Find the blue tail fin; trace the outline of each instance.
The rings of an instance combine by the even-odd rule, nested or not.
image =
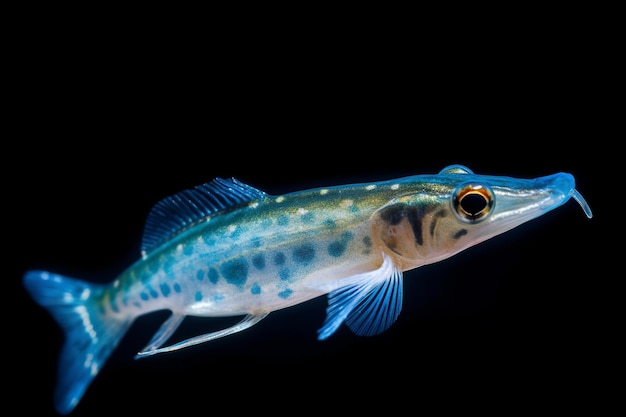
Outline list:
[[[24,286],[38,304],[47,309],[65,332],[65,341],[59,358],[58,378],[55,396],[55,407],[60,414],[69,414],[78,403],[89,385],[121,339],[131,323],[129,319],[122,319],[107,317],[97,301],[104,288],[103,285],[90,283],[43,271],[28,271],[24,276]]]

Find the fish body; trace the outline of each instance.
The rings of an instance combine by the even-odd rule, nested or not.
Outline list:
[[[172,313],[137,358],[176,350],[229,335],[251,327],[273,311],[296,305],[326,294],[329,301],[326,319],[319,330],[318,339],[327,339],[344,323],[357,335],[376,335],[389,328],[397,318],[402,306],[402,273],[446,258],[539,216],[575,198],[591,218],[591,211],[574,186],[574,178],[565,172],[534,179],[478,175],[462,165],[452,165],[435,174],[413,176],[378,182],[318,188],[274,196],[233,179],[218,179],[166,198],[155,205],[146,222],[140,258],[108,284],[97,284],[44,271],[26,271],[23,284],[36,301],[50,312],[64,330],[66,338],[61,354],[55,404],[59,413],[68,414],[78,404],[85,391],[135,319],[147,313],[165,309]],[[168,345],[166,343],[186,316],[226,317],[242,315],[242,320],[233,326]]]

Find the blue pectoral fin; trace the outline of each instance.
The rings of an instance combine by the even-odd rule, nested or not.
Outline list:
[[[130,326],[130,321],[114,319],[105,315],[98,306],[96,295],[102,291],[102,286],[42,271],[28,271],[24,276],[24,286],[38,304],[47,309],[65,333],[65,341],[60,354],[55,399],[55,407],[60,414],[68,414],[74,409],[84,394],[87,388]]]
[[[347,278],[341,287],[329,293],[327,313],[325,323],[318,331],[318,340],[324,340],[333,334],[344,321],[351,331],[358,335],[369,336],[379,334],[386,330],[395,322],[399,315],[402,307],[402,273],[395,268],[390,258],[383,254],[384,261],[379,269]]]

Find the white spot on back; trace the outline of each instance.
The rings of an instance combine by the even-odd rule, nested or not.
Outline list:
[[[329,190],[327,189],[321,189],[320,191],[320,195],[325,195],[327,194]]]
[[[304,208],[298,208],[297,211],[298,214],[303,215],[308,213],[310,211]]]
[[[176,249],[178,253],[179,252],[182,252],[183,250],[183,246],[182,244],[178,244]]]
[[[345,208],[349,207],[353,205],[354,201],[350,199],[343,199],[345,200],[341,200],[339,204],[341,208]]]
[[[280,203],[284,201],[285,199],[285,197],[284,196],[280,196],[278,197],[274,200],[278,203]]]
[[[372,185],[368,185],[364,188],[367,190],[374,190],[377,186],[374,184],[370,184]]]
[[[394,190],[395,190],[399,189],[400,185],[398,184],[393,184],[392,186],[391,184],[391,189]]]

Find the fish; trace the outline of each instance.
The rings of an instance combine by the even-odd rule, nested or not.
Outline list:
[[[26,270],[22,283],[36,304],[48,311],[65,334],[59,358],[53,405],[60,414],[71,414],[136,318],[162,309],[171,312],[150,340],[136,355],[137,359],[175,351],[232,335],[256,325],[273,311],[289,308],[321,296],[327,296],[326,316],[317,333],[318,341],[329,339],[343,324],[357,336],[377,336],[391,327],[398,318],[403,304],[403,273],[447,258],[549,212],[573,198],[590,219],[593,211],[576,188],[573,175],[563,172],[531,179],[476,174],[465,165],[453,164],[434,174],[421,174],[396,179],[314,188],[274,196],[234,178],[218,178],[159,200],[149,212],[145,222],[138,259],[106,285],[42,270]],[[186,316],[241,318],[235,325],[167,344]]]

